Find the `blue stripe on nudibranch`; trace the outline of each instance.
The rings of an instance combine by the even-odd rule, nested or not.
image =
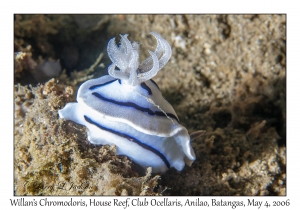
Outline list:
[[[170,113],[166,113],[159,111],[152,111],[152,110],[148,108],[142,107],[132,102],[124,102],[114,101],[116,100],[106,98],[100,94],[96,92],[94,92],[91,94],[104,101],[105,101],[116,104],[117,105],[128,107],[131,107],[143,112],[147,112],[150,115],[162,116],[166,117],[166,115],[171,118],[175,119],[178,123],[179,121],[176,116]]]
[[[112,83],[116,81],[117,80],[118,80],[119,84],[122,84],[120,79],[114,79],[113,80],[106,82],[102,84],[94,85],[89,88],[91,90],[93,90],[99,87],[101,87]],[[148,92],[148,95],[151,95],[152,93],[151,89],[146,85],[147,84],[143,82],[140,86]]]
[[[84,119],[89,123],[94,125],[101,129],[119,136],[137,144],[143,148],[152,152],[161,158],[162,160],[168,168],[170,168],[170,164],[169,162],[163,154],[154,148],[144,143],[143,143],[137,139],[133,137],[128,135],[114,130],[109,128],[107,128],[103,126],[98,123],[95,122],[88,117],[84,115]]]
[[[99,87],[104,86],[108,84],[110,84],[117,80],[118,79],[114,79],[112,80],[111,80],[102,84],[94,85],[89,88],[91,90],[93,90]]]
[[[148,95],[152,95],[152,93],[151,89],[147,86],[145,82],[143,82],[143,84],[142,82],[140,86],[148,92]]]

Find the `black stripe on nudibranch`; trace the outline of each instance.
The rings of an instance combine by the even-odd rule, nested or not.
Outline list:
[[[152,152],[161,158],[167,167],[170,168],[170,164],[169,162],[163,154],[154,148],[144,143],[143,143],[137,139],[124,133],[119,132],[109,128],[107,128],[95,122],[88,117],[84,115],[84,119],[89,123],[94,125],[101,129],[119,136],[123,138],[129,140],[127,141],[133,142],[137,144],[143,148]]]
[[[147,86],[145,82],[142,82],[140,86],[148,92],[148,95],[152,95],[152,93],[151,89]]]
[[[159,111],[152,111],[152,110],[148,108],[142,107],[132,102],[124,102],[114,101],[116,100],[106,98],[100,94],[96,92],[91,93],[98,98],[104,101],[112,103],[120,106],[131,107],[143,112],[147,112],[150,115],[162,116],[166,117],[166,115],[171,118],[175,119],[178,123],[179,121],[176,116],[170,113],[166,113]]]
[[[154,80],[150,79],[151,82],[160,90],[159,86],[157,84]]]
[[[91,86],[89,89],[92,90],[96,89],[96,88],[110,84],[116,81],[118,79],[114,79],[105,83]]]

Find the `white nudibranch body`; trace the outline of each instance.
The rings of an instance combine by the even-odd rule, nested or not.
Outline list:
[[[63,109],[58,112],[60,117],[83,125],[88,128],[88,139],[92,144],[110,145],[115,144],[117,148],[117,154],[127,156],[140,165],[144,167],[151,167],[154,173],[164,172],[169,168],[173,167],[180,171],[184,168],[185,164],[191,165],[195,159],[195,155],[190,143],[190,137],[186,128],[179,124],[178,118],[173,108],[163,97],[156,83],[151,78],[167,63],[170,58],[172,53],[171,48],[167,41],[157,33],[151,32],[157,41],[157,46],[154,52],[148,51],[151,55],[144,61],[139,64],[139,45],[135,42],[130,42],[127,38],[128,35],[121,35],[121,46],[117,46],[114,38],[109,41],[107,49],[108,54],[113,63],[109,66],[108,71],[109,75],[87,81],[80,86],[77,96],[77,103],[68,103]]]

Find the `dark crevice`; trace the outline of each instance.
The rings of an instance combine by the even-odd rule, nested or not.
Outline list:
[[[218,20],[220,24],[221,34],[224,38],[225,39],[229,38],[230,36],[231,31],[231,27],[228,22],[228,15],[220,15],[218,18]]]

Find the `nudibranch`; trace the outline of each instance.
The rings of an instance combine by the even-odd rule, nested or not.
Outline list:
[[[80,86],[77,96],[77,103],[68,103],[59,113],[60,118],[71,120],[88,128],[88,139],[91,143],[105,145],[105,144],[116,145],[118,155],[125,155],[131,158],[135,162],[144,167],[152,167],[153,173],[162,173],[172,167],[180,171],[184,168],[185,164],[190,165],[195,159],[195,155],[190,143],[190,137],[186,128],[179,124],[179,120],[172,106],[163,97],[158,86],[151,78],[155,76],[160,69],[163,68],[170,58],[172,53],[169,43],[157,33],[151,32],[150,34],[156,38],[157,44],[155,51],[148,51],[151,55],[141,63],[139,63],[139,43],[128,41],[127,34],[121,35],[120,46],[117,46],[114,38],[109,41],[107,48],[108,55],[112,62],[108,69],[109,75],[87,81]]]

